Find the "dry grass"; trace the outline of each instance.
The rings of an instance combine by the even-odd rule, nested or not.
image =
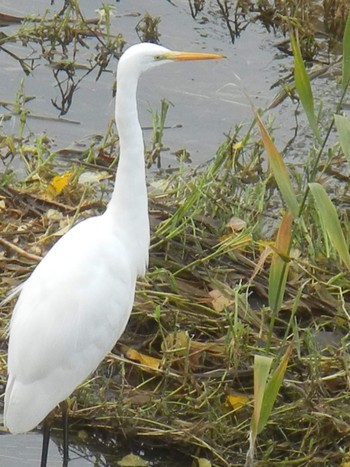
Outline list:
[[[250,184],[231,165],[232,140],[228,140],[218,153],[216,160],[201,174],[179,172],[168,178],[166,192],[151,194],[151,215],[153,231],[149,273],[138,284],[134,310],[128,327],[121,340],[93,377],[76,391],[71,400],[71,419],[74,427],[98,430],[150,443],[171,445],[193,457],[207,457],[215,465],[243,465],[248,446],[248,435],[252,411],[253,377],[252,363],[255,354],[275,356],[277,362],[294,336],[295,345],[281,393],[267,428],[258,438],[259,465],[278,465],[288,458],[288,465],[338,465],[349,440],[347,349],[348,317],[347,291],[349,283],[346,275],[336,276],[335,263],[324,260],[316,266],[301,250],[293,259],[282,309],[275,321],[268,307],[268,261],[257,269],[266,239],[259,236],[266,217],[252,202],[265,185],[265,174]],[[74,189],[68,184],[59,196],[49,198],[44,187],[36,182],[20,181],[0,188],[2,245],[2,292],[24,280],[40,258],[56,239],[54,232],[61,231],[77,217],[92,215],[101,210],[97,192],[87,193],[77,182]],[[6,345],[4,332],[13,305],[3,307],[1,316],[3,357],[2,366],[4,374]],[[226,226],[234,211],[239,211],[247,225],[239,233]],[[275,323],[271,331],[272,318]]]

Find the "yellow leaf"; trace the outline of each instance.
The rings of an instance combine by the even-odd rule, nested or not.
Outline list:
[[[117,466],[118,465],[122,467],[145,467],[149,465],[148,461],[145,461],[147,460],[141,458],[140,456],[132,454],[129,454],[125,456],[121,460],[117,462]]]
[[[238,410],[242,409],[248,403],[250,399],[249,396],[248,396],[244,394],[237,393],[233,394],[229,394],[227,397],[227,402],[233,409]]]
[[[16,153],[16,151],[13,137],[9,136],[8,135],[5,139],[7,145],[11,153],[14,154]]]
[[[208,459],[202,458],[198,458],[197,461],[198,467],[211,467],[212,465],[212,464]]]
[[[240,150],[243,146],[243,142],[241,141],[239,141],[235,143],[232,147],[233,150],[236,151]]]
[[[143,365],[150,368],[154,370],[158,370],[159,369],[161,364],[161,360],[141,353],[134,349],[130,348],[128,348],[126,352],[126,355],[129,359],[137,361]]]
[[[36,147],[27,145],[23,145],[21,149],[23,154],[30,154],[35,155],[37,153],[37,149]]]
[[[62,175],[58,175],[54,177],[53,178],[49,184],[47,188],[47,194],[52,197],[55,197],[59,195],[68,184],[71,178],[72,174],[72,172],[67,172]]]

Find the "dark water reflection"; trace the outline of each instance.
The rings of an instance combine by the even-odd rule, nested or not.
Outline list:
[[[115,440],[97,436],[91,437],[84,432],[77,435],[70,435],[70,445],[69,454],[70,456],[69,467],[87,467],[91,466],[102,467],[117,466],[126,456],[133,454],[138,457],[144,462],[143,466],[166,467],[189,467],[193,464],[191,459],[176,451],[171,448],[152,448],[149,446],[140,446],[132,445],[125,441],[119,443]],[[21,435],[12,435],[6,434],[0,435],[0,467],[36,467],[40,464],[42,435],[38,432],[33,432]],[[61,439],[54,434],[54,441],[50,440],[48,467],[62,467],[62,460]]]

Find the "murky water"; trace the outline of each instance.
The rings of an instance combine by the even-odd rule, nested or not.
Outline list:
[[[206,161],[214,155],[218,146],[233,126],[243,121],[250,122],[251,110],[241,89],[242,85],[257,106],[265,108],[271,101],[275,93],[270,89],[271,83],[277,79],[279,69],[287,59],[274,60],[276,39],[257,25],[251,24],[245,33],[232,45],[227,31],[217,11],[216,2],[212,2],[213,8],[195,20],[191,17],[187,0],[173,2],[148,0],[147,11],[152,15],[161,17],[159,28],[162,44],[176,50],[216,51],[224,54],[228,59],[213,63],[203,62],[170,65],[152,71],[142,77],[139,90],[139,105],[140,119],[143,127],[152,127],[151,111],[159,110],[161,98],[165,98],[174,104],[169,108],[166,124],[170,128],[165,131],[164,145],[174,151],[184,147],[190,152],[194,163]],[[95,72],[83,79],[74,95],[72,104],[69,111],[60,122],[28,118],[28,130],[37,133],[44,131],[55,140],[60,148],[98,133],[103,134],[114,113],[112,90],[116,61],[112,61],[109,68],[110,73],[104,72],[97,82]],[[58,112],[52,105],[51,100],[59,100],[60,96],[50,67],[39,62],[37,68],[24,81],[26,95],[36,97],[27,104],[32,114],[51,117],[59,117]],[[135,27],[146,11],[146,6],[138,0],[120,1],[115,4],[116,9],[112,21],[112,32],[122,32],[129,45],[139,42]],[[14,102],[23,74],[19,64],[6,54],[2,54],[0,100]],[[8,0],[1,2],[1,12],[15,15],[41,13],[50,7],[49,1],[39,0],[25,3]],[[98,16],[96,12],[103,2],[96,0],[85,0],[80,3],[85,16],[90,18]],[[22,57],[28,56],[29,51],[16,43],[6,48]],[[16,132],[19,124],[18,117],[13,117],[4,129]],[[83,48],[77,62],[84,63],[91,52]],[[295,124],[291,115],[289,124],[285,125],[286,120],[284,108],[284,131]],[[92,38],[86,41],[93,51],[97,41]],[[171,164],[175,159],[169,152],[165,157],[166,162]],[[54,9],[59,10],[63,3],[55,1]],[[7,33],[18,26],[11,26],[2,30]],[[147,140],[152,132],[146,130],[145,135]],[[76,123],[65,123],[66,118]]]
[[[150,467],[189,467],[193,464],[190,458],[170,448],[154,448],[150,446],[133,444],[121,439],[118,443],[115,439],[111,442],[101,438],[90,438],[86,432],[70,436],[69,455],[69,467],[87,467],[91,466],[100,467],[123,465],[131,465],[126,463],[126,457],[131,454],[145,463]],[[40,464],[42,444],[42,435],[38,431],[25,434],[17,435],[4,434],[0,435],[0,467],[36,467]],[[53,440],[50,441],[48,463],[48,467],[61,467],[63,458],[62,449],[62,440],[53,434]]]
[[[290,65],[291,59],[287,57],[276,59],[275,37],[256,24],[251,24],[233,46],[222,19],[215,12],[215,5],[195,20],[191,17],[187,0],[159,1],[121,0],[115,3],[115,14],[112,20],[112,33],[121,32],[127,40],[128,45],[139,42],[135,28],[146,10],[152,15],[161,17],[160,30],[162,44],[174,50],[211,51],[223,53],[228,59],[213,63],[202,62],[171,65],[154,70],[142,77],[139,92],[139,107],[141,124],[146,128],[152,125],[151,111],[159,110],[161,98],[165,98],[174,104],[169,108],[163,144],[171,149],[164,157],[165,165],[175,163],[171,152],[184,147],[189,151],[195,164],[210,159],[228,132],[237,124],[251,121],[251,109],[242,91],[242,86],[257,107],[267,108],[276,93],[269,88],[277,80],[281,69]],[[67,146],[99,133],[103,135],[114,113],[112,90],[116,65],[115,60],[97,82],[95,72],[83,79],[74,95],[72,104],[66,116],[56,121],[46,119],[28,118],[27,130],[38,134],[44,131],[55,140],[57,147]],[[35,98],[26,104],[34,115],[59,118],[58,112],[50,102],[60,97],[50,68],[39,61],[32,75],[25,77],[18,62],[5,53],[0,53],[0,101],[14,102],[22,79],[26,94]],[[0,435],[0,467],[38,466],[41,452],[41,433],[32,433],[18,436]],[[63,2],[56,1],[52,7],[49,0],[34,0],[28,3],[17,0],[2,0],[0,4],[0,12],[13,15],[40,14],[47,9],[60,10]],[[115,465],[120,456],[116,454],[115,463],[103,454],[72,444],[70,466],[77,467]],[[279,137],[285,142],[292,135],[294,126],[293,107],[289,100],[275,111]],[[96,10],[103,4],[100,0],[83,0],[80,5],[86,17],[97,17]],[[56,443],[51,442],[49,466],[62,465],[62,457]],[[16,43],[5,47],[22,58],[31,52]],[[4,130],[17,134],[19,122],[17,116],[4,124]],[[84,64],[90,52],[83,48],[79,59]],[[170,465],[169,461],[158,460],[149,465]],[[92,50],[96,46],[95,38],[86,40]],[[332,94],[329,83],[323,80],[323,88]],[[17,26],[2,28],[9,35]],[[172,465],[186,466],[183,460]],[[152,131],[146,129],[146,140]]]
[[[3,467],[23,467],[38,466],[40,463],[42,436],[38,433],[29,433],[25,435],[0,435],[0,465]],[[62,457],[58,450],[57,446],[54,442],[50,442],[50,455],[49,466],[55,467],[62,466]],[[84,460],[86,459],[77,459],[77,463],[75,459],[69,464],[75,467],[85,467],[90,464]]]

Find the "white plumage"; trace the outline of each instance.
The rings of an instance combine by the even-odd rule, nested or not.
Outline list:
[[[93,371],[123,333],[132,309],[137,275],[144,274],[148,262],[149,228],[142,133],[137,114],[136,93],[139,76],[144,71],[171,60],[188,60],[222,58],[213,54],[195,54],[175,52],[153,44],[139,44],[128,49],[120,59],[117,75],[116,121],[120,139],[120,157],[113,194],[106,211],[103,215],[84,220],[73,228],[58,241],[39,264],[23,286],[11,319],[8,358],[8,383],[6,388],[4,418],[5,426],[13,433],[27,432],[37,426],[56,405],[68,397],[76,387]]]

